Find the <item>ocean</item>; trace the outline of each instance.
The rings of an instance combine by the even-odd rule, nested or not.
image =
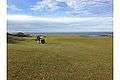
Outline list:
[[[40,35],[46,35],[47,37],[47,35],[51,36],[55,35],[53,36],[57,35],[55,36],[60,35],[77,35],[90,36],[110,36],[108,35],[112,36],[113,34],[113,32],[32,32],[28,33],[28,32],[25,34],[29,34],[33,36]]]

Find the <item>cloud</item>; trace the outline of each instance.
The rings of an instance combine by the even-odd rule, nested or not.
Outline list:
[[[96,20],[99,21],[105,21],[110,19],[111,21],[112,19],[112,17],[80,17],[82,18],[78,17],[56,17],[58,18],[52,17],[38,17],[34,16],[20,15],[8,15],[7,18],[9,21],[13,21],[26,22],[42,22],[55,23],[76,23],[77,21],[77,23],[85,21],[91,21],[89,20],[96,21]]]
[[[8,17],[8,20],[13,21],[17,21],[28,22],[32,21],[30,22],[34,21],[38,21],[47,22],[60,23],[66,23],[77,22],[91,19],[89,18],[79,18],[73,17],[75,18],[71,17],[61,17],[57,18],[53,17],[38,17],[34,16],[20,15],[8,15],[7,19]]]
[[[67,14],[69,17],[69,15],[72,16],[70,15],[76,16],[74,15],[79,16],[95,16],[93,15],[97,16],[102,15],[108,16],[112,16],[112,0],[41,0],[43,1],[39,1],[35,4],[31,6],[31,10],[38,12],[49,12],[47,13],[53,12],[55,14],[54,12],[59,11],[59,13],[63,13],[63,12]]]
[[[18,11],[18,12],[23,10],[19,8],[15,5],[7,5],[7,9],[13,11]]]
[[[67,0],[66,2],[69,6],[75,10],[82,10],[80,9],[85,8],[96,5],[103,5],[107,4],[108,5],[112,5],[112,0]]]
[[[83,32],[100,31],[112,31],[112,17],[80,17],[82,18],[78,17],[61,17],[57,18],[53,17],[55,18],[47,17],[37,17],[33,16],[19,15],[8,15],[8,31],[13,32],[21,31],[26,32]]]
[[[36,5],[31,6],[31,10],[36,11],[53,11],[59,8],[57,5],[57,1],[53,0],[41,0],[43,1],[38,1],[36,4]]]

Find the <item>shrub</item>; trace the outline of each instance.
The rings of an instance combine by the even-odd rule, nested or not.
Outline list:
[[[20,37],[16,36],[13,34],[7,33],[7,43],[15,43],[21,41],[25,40],[24,39]]]

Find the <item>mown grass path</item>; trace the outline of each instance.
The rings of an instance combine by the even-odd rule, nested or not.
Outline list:
[[[89,37],[71,36],[49,36],[45,39],[47,40],[47,44],[36,44],[34,38],[26,38],[26,40],[15,44],[8,44],[8,80],[112,80],[112,37]]]

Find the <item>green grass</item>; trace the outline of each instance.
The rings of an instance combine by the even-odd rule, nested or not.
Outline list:
[[[25,40],[21,37],[19,37],[8,35],[7,36],[7,43],[13,43],[11,44],[18,43],[19,41],[23,41]]]
[[[36,44],[34,38],[26,38],[25,40],[15,44],[8,44],[8,80],[112,80],[112,37],[90,37],[72,36],[49,36],[46,38],[47,44]]]

